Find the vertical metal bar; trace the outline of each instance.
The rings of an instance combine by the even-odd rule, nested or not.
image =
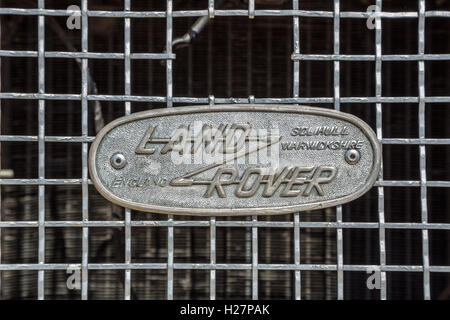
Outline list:
[[[251,227],[251,242],[252,280],[252,299],[257,301],[258,297],[258,267],[257,269],[258,261],[258,238],[257,227]],[[252,44],[253,36],[253,27],[251,23],[248,23],[247,36],[247,52],[248,56],[247,67],[247,95],[249,98],[249,102],[252,103],[253,98],[252,94],[253,80],[252,74],[253,56],[253,48]],[[254,2],[249,0],[249,18],[252,19],[252,7],[254,16]],[[252,219],[253,222],[257,222],[257,216],[253,216]]]
[[[226,93],[228,97],[231,97],[233,92],[233,70],[232,66],[233,58],[233,38],[232,19],[229,17],[227,17],[227,34],[226,32],[227,40],[226,48],[227,52],[227,66],[226,70],[227,84],[227,89]],[[225,233],[226,256],[231,256],[231,246],[229,245],[231,237],[231,233],[228,229]],[[224,282],[226,283],[225,294],[226,297],[231,291],[228,286],[231,282],[229,277],[228,279],[228,272],[226,272]],[[245,294],[247,297],[247,286],[245,282]]]
[[[194,66],[193,57],[194,55],[193,50],[193,46],[188,46],[187,65],[187,70],[186,74],[187,80],[187,92],[189,97],[194,97],[194,87],[193,85],[194,81],[193,77],[194,73]],[[188,229],[189,234],[187,237],[185,245],[188,247],[186,254],[190,257],[195,257],[195,231],[192,229]],[[188,278],[191,286],[191,291],[189,294],[190,296],[195,288],[196,280],[196,275],[195,270],[186,270],[186,278]],[[186,22],[190,27],[193,23],[193,18],[189,17]],[[187,1],[189,6],[192,6],[192,0]]]
[[[272,68],[273,52],[272,48],[273,44],[272,37],[272,24],[270,19],[266,25],[267,31],[266,58],[266,97],[272,97]],[[272,246],[271,248],[272,240],[272,232],[267,232],[265,239],[265,257],[271,257],[272,253]],[[290,289],[290,285],[291,277],[285,277],[285,290],[287,296],[291,294]],[[273,291],[272,286],[264,286],[266,298],[270,297]],[[287,254],[290,256],[291,252],[290,248],[286,248],[287,250]],[[291,41],[287,41],[288,45]],[[288,94],[291,95],[290,91]]]
[[[343,263],[344,265],[343,258],[343,232],[342,228],[338,228],[337,231],[337,275],[338,289],[337,296],[338,300],[343,300],[344,298],[344,282]],[[336,219],[337,223],[342,223],[342,206],[340,205],[336,207],[336,214],[337,218]]]
[[[194,93],[193,92],[193,75],[194,71],[193,66],[193,46],[188,46],[188,56],[187,71],[186,75],[187,79],[188,97],[193,97]],[[186,22],[188,23],[188,26],[191,26],[193,22],[193,18],[188,18]],[[189,1],[189,5],[192,6],[192,1]]]
[[[252,83],[252,66],[253,62],[252,41],[252,27],[251,23],[247,23],[247,68],[246,73],[247,77],[246,82],[247,91],[246,93],[249,98],[249,103],[253,103],[250,100],[252,99],[251,92],[253,84]],[[245,228],[245,243],[246,263],[253,263],[253,244],[252,240],[253,232],[251,228]],[[250,279],[247,286],[247,280],[246,283],[245,289],[246,291],[246,296],[250,295],[250,291],[253,298],[254,296],[254,283],[253,279],[254,273],[253,272],[253,267],[252,270],[247,270],[245,275],[251,277],[251,281]],[[254,217],[247,216],[246,219],[247,221],[251,221]]]
[[[290,59],[286,59],[286,71],[287,75],[286,80],[286,88],[285,95],[286,97],[290,97],[293,93],[293,64],[291,60]],[[293,34],[290,40],[286,41],[286,52],[293,52]]]
[[[337,296],[339,300],[343,300],[344,296],[343,267],[343,232],[342,228],[337,228],[337,277],[338,289]],[[334,54],[339,56],[340,50],[340,0],[334,0]],[[340,63],[338,60],[334,62],[334,110],[340,110]],[[338,205],[336,208],[336,220],[338,224],[342,223],[342,206]]]
[[[3,299],[3,277],[4,273],[0,270],[0,299]],[[2,212],[3,214],[2,205],[2,187],[0,184],[0,223],[2,220]],[[0,266],[2,263],[2,228],[0,228]],[[0,134],[2,134],[2,101],[0,98]],[[0,15],[0,51],[2,48],[2,18]],[[0,92],[2,92],[2,61],[0,58]],[[1,155],[2,157],[2,145],[0,142],[0,171],[2,167]],[[0,8],[2,5],[2,0],[0,0]]]
[[[412,240],[413,236],[411,232],[407,232],[404,239],[403,244],[398,244],[403,246],[404,253],[406,258],[404,262],[408,265],[412,264],[412,259],[414,247]],[[405,282],[406,284],[404,289],[406,294],[403,297],[408,300],[413,300],[414,291],[411,287],[413,283],[413,276],[409,273],[405,278]],[[406,78],[403,84],[404,89],[407,90],[411,87],[412,80],[415,75],[411,67],[406,69],[405,76]],[[406,215],[405,216],[405,221],[412,221],[411,207],[412,201],[406,201],[405,206]],[[410,37],[403,37],[403,41],[407,52],[412,52],[412,42]],[[403,167],[404,172],[408,173],[412,171],[411,161],[407,161]],[[405,190],[403,193],[406,199],[412,199],[411,188],[404,188]],[[404,117],[405,123],[411,123],[413,117],[411,112],[407,112]],[[411,128],[409,125],[405,131],[405,136],[410,136],[411,132]],[[385,117],[386,123],[390,123],[392,121],[389,117]],[[386,159],[386,163],[390,163],[391,161]],[[389,33],[391,31],[385,30],[385,33]]]
[[[213,89],[212,85],[213,77],[213,68],[212,45],[212,29],[209,25],[208,32],[208,54],[207,58],[208,64],[208,85],[209,103],[212,107],[214,104],[214,97],[215,96],[211,95]],[[216,217],[210,217],[210,262],[212,266],[216,265]],[[216,297],[216,271],[213,267],[210,271],[210,299],[215,301]],[[209,4],[210,14],[211,18],[211,11],[214,17],[214,0],[210,0]]]
[[[173,21],[172,15],[173,5],[172,0],[167,0],[166,19],[166,49],[168,54],[172,54],[172,42],[173,34],[172,36],[173,28]],[[166,89],[167,103],[167,107],[172,107],[173,105],[172,96],[173,98],[173,87],[172,64],[172,60],[167,58],[166,63]]]
[[[148,52],[153,52],[154,42],[153,44],[154,38],[154,32],[153,21],[152,19],[148,19],[148,39],[147,37],[148,45]],[[151,96],[153,93],[153,69],[154,71],[153,64],[153,60],[150,60],[150,62],[148,66],[148,70],[149,74],[148,77],[148,94]]]
[[[114,78],[114,72],[115,68],[113,63],[109,62],[107,65],[107,89],[110,93],[115,91],[115,84],[116,82]],[[113,36],[109,36],[107,41],[108,51],[113,53],[114,49],[115,37]],[[114,283],[116,274],[111,273],[107,272],[105,275],[105,279],[104,281],[108,283]],[[108,246],[106,251],[106,255],[111,255],[113,250],[112,246]],[[109,106],[111,106],[111,103],[109,103]],[[111,215],[108,216],[111,217]]]
[[[253,48],[252,43],[253,33],[252,24],[248,22],[247,27],[247,79],[246,83],[247,87],[247,95],[249,98],[252,94],[253,80],[252,75],[253,77],[252,70],[253,72],[252,66],[253,68]]]
[[[215,9],[214,5],[215,0],[209,0],[208,5],[208,11],[209,17],[210,19],[214,18],[215,14]]]
[[[131,50],[131,41],[130,26],[131,22],[130,18],[125,18],[124,27],[124,42],[125,73],[125,77],[124,81],[125,85],[125,95],[127,96],[131,95],[131,62],[130,58]],[[125,210],[125,263],[127,264],[131,263],[131,210],[127,208]],[[124,300],[130,300],[131,294],[131,270],[126,268],[125,273],[125,277]],[[131,112],[131,102],[126,100],[125,105],[125,115],[129,115]],[[130,11],[131,7],[130,0],[124,0],[124,11]]]
[[[82,137],[88,137],[88,98],[88,59],[84,58],[82,60],[82,86],[81,90],[82,116]],[[82,143],[82,218],[85,223],[89,220],[88,205],[88,196],[89,192],[88,187],[88,143]],[[88,260],[89,238],[88,240],[89,231],[88,227],[83,227],[82,232],[82,277],[81,296],[83,300],[88,300]],[[82,53],[88,53],[88,17],[87,13],[88,9],[88,0],[82,0],[81,4],[82,26]]]
[[[301,261],[300,250],[300,216],[299,212],[295,212],[297,213],[294,213],[294,261],[296,266],[299,266]],[[301,284],[300,271],[296,269],[295,274],[295,299],[297,300],[301,300]]]
[[[215,266],[216,262],[216,218],[211,216],[210,221],[210,262],[212,266]],[[211,268],[210,273],[210,299],[215,301],[216,297],[216,270]]]
[[[248,0],[248,13],[249,19],[254,19],[255,15],[255,0]]]
[[[293,16],[293,41],[294,53],[300,54],[300,38],[299,21],[299,17],[297,16]],[[293,96],[295,97],[299,97],[299,92],[300,88],[299,84],[300,80],[300,64],[299,60],[295,60],[294,62],[293,83]],[[293,10],[298,10],[299,6],[299,0],[293,0]]]
[[[299,213],[295,213],[294,216],[295,229],[294,230],[294,237],[295,245],[294,243],[295,255],[295,264],[300,266],[300,220]],[[294,53],[300,53],[300,39],[299,20],[299,16],[293,16],[293,45]],[[299,97],[300,83],[300,64],[299,60],[294,60],[293,77],[293,97]],[[295,270],[295,299],[300,301],[301,297],[301,274],[300,270]],[[293,0],[293,10],[299,10],[299,0]]]
[[[211,265],[215,267],[216,263],[216,217],[210,217],[210,261]],[[210,271],[210,299],[215,301],[216,297],[216,269],[213,267]],[[215,100],[213,95],[209,96],[210,105],[213,106]],[[212,77],[208,77],[208,87],[211,87],[211,83]],[[212,58],[208,65],[212,69]],[[211,42],[209,38],[209,43]]]
[[[173,267],[174,255],[174,233],[173,226],[168,226],[168,259],[167,290],[167,300],[173,300],[173,275],[174,271]],[[173,29],[172,13],[173,5],[172,0],[166,0],[167,5],[166,12],[166,48],[168,54],[172,53],[172,27]],[[173,94],[172,71],[172,60],[168,59],[166,61],[166,83],[167,103],[167,107],[172,107],[173,105],[172,98]],[[173,216],[169,214],[168,219],[171,224],[173,221]]]
[[[130,209],[125,209],[125,261],[126,265],[131,263],[131,214]],[[125,286],[124,299],[126,300],[130,300],[131,296],[131,270],[126,268],[125,273]]]
[[[252,264],[252,230],[250,227],[246,227],[245,230],[245,239],[244,237],[245,245],[245,263]],[[252,275],[253,275],[252,269],[250,270],[245,270],[245,296],[247,297],[251,295],[253,296],[253,279]],[[244,218],[247,221],[252,221],[252,217],[248,216]]]
[[[382,68],[382,31],[381,18],[376,16],[375,22],[376,30],[375,28],[376,61],[375,70],[376,68],[375,78],[376,88],[375,93],[377,98],[382,97],[382,74],[381,76]],[[379,226],[379,242],[380,266],[386,266],[385,234],[384,199],[384,189],[381,185],[378,189],[378,204]],[[376,103],[376,118],[377,136],[380,142],[383,136],[382,127],[382,103]],[[382,271],[380,274],[381,280],[380,299],[386,300],[386,272]],[[381,161],[381,167],[378,180],[383,181],[383,158]],[[382,8],[382,0],[377,0],[376,3],[381,12]]]
[[[446,244],[447,252],[449,252],[450,250],[450,232],[447,232],[444,241]],[[443,204],[448,208],[450,207],[450,199],[448,196]],[[450,127],[448,126],[447,126],[444,132],[445,136],[450,136]],[[450,160],[450,147],[447,147],[446,150],[445,154],[448,160],[449,158]],[[450,82],[446,80],[446,92],[450,92]],[[447,254],[446,263],[444,264],[449,265],[450,265],[450,254]],[[449,116],[450,110],[446,108],[446,112],[445,114],[448,118]],[[450,43],[447,42],[447,48],[450,52]],[[430,46],[432,41],[428,40],[430,44]],[[430,38],[433,39],[433,37]]]
[[[30,157],[26,157],[25,166],[25,176],[29,177],[34,174],[32,167],[33,165],[33,159]],[[31,102],[29,105],[28,103],[25,118],[27,128],[33,119],[34,121],[33,112],[29,110],[35,106]],[[27,247],[21,244],[18,249],[22,251],[18,252],[18,256],[22,259],[28,257],[24,249]],[[32,187],[26,187],[24,191],[25,196],[33,197],[35,196],[34,191]],[[25,87],[30,88],[34,87],[35,78],[27,77]],[[26,64],[26,71],[29,72],[35,68],[33,62],[29,60]],[[13,69],[9,64],[4,64],[5,73],[8,77]],[[30,212],[32,204],[28,203],[24,207],[24,212]],[[33,148],[29,145],[24,148],[24,150],[27,154],[31,153]],[[28,22],[26,24],[26,28],[30,28],[30,25],[34,29],[35,27],[32,23]],[[25,289],[27,287],[21,286],[21,289]],[[16,282],[17,285],[20,285],[20,282]],[[38,109],[39,107],[39,101],[38,103]]]
[[[153,52],[155,35],[154,32],[153,19],[148,19],[148,38],[147,36],[148,44],[148,52]],[[154,79],[153,72],[154,68],[153,64],[153,60],[150,60],[150,62],[148,65],[148,92],[149,96],[153,96],[153,89]],[[150,245],[153,238],[154,232],[150,228],[146,228],[145,241],[146,243]],[[152,289],[151,284],[149,286],[145,285],[145,290],[150,290]],[[158,247],[157,249],[158,250],[162,249]],[[158,256],[158,252],[157,250],[156,255]],[[151,287],[148,289],[146,288]]]
[[[364,239],[362,240],[365,244],[365,249],[367,253],[364,256],[364,265],[368,265],[372,264],[371,255],[368,253],[373,252],[373,248],[372,235],[370,232],[366,231],[364,234]],[[367,93],[372,91],[373,81],[369,75],[364,79],[364,89]],[[373,67],[370,63],[365,63],[365,70],[364,72],[368,75],[373,73]],[[361,299],[369,300],[371,297],[371,290],[365,290],[363,298],[361,295]],[[370,201],[365,201],[364,208],[365,212],[369,212],[372,210]],[[371,112],[370,108],[365,108],[365,114],[370,116]],[[375,108],[375,114],[376,112],[376,106]]]
[[[419,139],[425,139],[425,64],[424,60],[418,60],[419,108]],[[420,184],[421,202],[421,219],[422,223],[427,223],[428,221],[427,199],[426,172],[426,149],[425,145],[420,145],[420,178],[421,186]],[[430,282],[429,259],[428,229],[422,229],[422,240],[423,262],[423,282],[424,300],[430,300]],[[425,0],[421,0],[419,1],[418,42],[418,54],[425,54]]]
[[[258,229],[255,225],[252,228],[252,299],[257,301],[258,297]],[[257,223],[257,216],[253,216],[252,219],[253,223]]]
[[[45,93],[45,16],[41,15],[38,18],[38,81],[39,93],[41,94]],[[38,122],[38,150],[39,154],[38,161],[38,174],[40,179],[45,179],[45,100],[39,100]],[[45,264],[45,197],[45,185],[39,185],[38,189],[39,205],[38,203],[39,211],[38,218],[39,222],[38,233],[39,240],[38,257],[39,264]],[[44,270],[38,270],[38,299],[43,301],[45,288],[44,279]],[[38,5],[39,9],[45,9],[45,0],[39,0]]]
[[[173,281],[174,265],[173,267],[174,259],[174,233],[173,226],[169,226],[168,229],[168,262],[167,266],[168,270],[167,281],[167,299],[169,300],[173,300]],[[168,217],[168,221],[169,223],[173,223],[173,215],[169,215]]]

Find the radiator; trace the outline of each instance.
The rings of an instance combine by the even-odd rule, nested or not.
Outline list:
[[[1,0],[0,7],[1,204],[0,227],[0,298],[5,299],[450,299],[450,169],[450,83],[450,0],[362,0],[349,2],[337,0],[290,0],[284,1],[230,0],[221,1],[53,0],[23,1]],[[350,203],[331,208],[277,216],[207,217],[165,215],[134,211],[111,204],[94,189],[88,173],[88,150],[97,133],[104,125],[121,116],[149,109],[194,105],[245,104],[249,103],[306,105],[343,111],[357,116],[372,126],[383,148],[382,170],[374,187],[366,195]],[[191,42],[177,43],[197,22],[201,24]],[[68,288],[69,277],[79,275],[79,286]],[[380,280],[376,289],[366,286],[371,275]]]

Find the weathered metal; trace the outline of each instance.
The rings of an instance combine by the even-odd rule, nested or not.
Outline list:
[[[99,192],[110,201],[132,209],[171,214],[206,215],[235,215],[278,214],[329,207],[352,201],[367,192],[376,180],[379,171],[381,159],[380,147],[375,134],[367,124],[353,115],[328,109],[285,105],[227,105],[218,107],[185,107],[147,111],[120,118],[107,125],[97,136],[90,150],[89,163],[92,181]]]

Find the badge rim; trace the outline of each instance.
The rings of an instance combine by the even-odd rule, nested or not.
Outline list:
[[[354,115],[331,109],[298,105],[237,104],[237,105],[203,106],[189,106],[154,109],[135,113],[115,119],[104,127],[96,136],[89,151],[88,166],[92,182],[97,191],[109,201],[123,207],[135,210],[156,213],[180,215],[207,216],[268,215],[274,215],[321,209],[335,206],[350,202],[362,196],[370,190],[377,180],[381,165],[381,145],[375,133],[367,123]],[[224,111],[237,112],[244,112],[248,111],[263,112],[294,113],[316,115],[335,118],[349,122],[361,130],[371,143],[373,154],[372,170],[363,188],[354,193],[340,198],[311,203],[282,206],[243,208],[197,208],[171,207],[139,203],[122,199],[113,194],[100,182],[95,164],[95,159],[98,147],[102,139],[109,131],[118,126],[126,123],[144,119],[173,115],[199,113],[220,112]]]

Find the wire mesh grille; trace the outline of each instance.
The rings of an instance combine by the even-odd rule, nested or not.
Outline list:
[[[251,299],[348,299],[449,298],[450,171],[449,88],[450,53],[449,42],[450,1],[374,1],[380,10],[373,31],[367,28],[369,1],[227,1],[218,9],[214,1],[91,1],[0,1],[1,32],[1,122],[2,168],[12,168],[16,177],[0,179],[2,193],[1,212],[0,291],[2,298],[145,299],[155,298],[208,299],[238,298]],[[383,169],[374,188],[362,198],[337,208],[272,217],[214,218],[166,216],[132,211],[109,204],[92,187],[87,168],[88,148],[100,126],[120,116],[152,108],[224,103],[305,104],[345,111],[357,115],[371,125],[383,146]],[[199,16],[213,19],[192,45],[175,51],[172,45],[174,38],[185,33]],[[81,10],[81,31],[65,29],[69,5],[78,5]],[[67,290],[67,268],[81,270],[81,290]],[[381,290],[367,290],[367,270],[381,271]]]

